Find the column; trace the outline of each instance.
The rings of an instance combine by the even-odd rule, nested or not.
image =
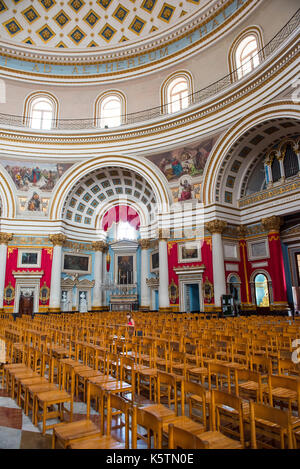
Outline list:
[[[93,299],[92,310],[100,310],[102,306],[102,292],[101,285],[103,281],[103,252],[106,248],[106,243],[103,241],[96,241],[92,243],[92,245],[95,252],[94,273],[94,277],[95,283],[93,291]]]
[[[169,296],[168,288],[169,284],[168,262],[167,239],[164,235],[162,230],[159,230],[159,311],[163,312],[170,311]]]
[[[224,257],[222,237],[222,233],[228,224],[224,221],[220,220],[214,220],[206,224],[206,227],[212,235],[212,248],[213,268],[214,290],[214,299],[215,305],[219,310],[221,307],[221,296],[226,293],[226,283],[225,274]]]
[[[279,162],[280,166],[281,178],[281,182],[284,182],[285,180],[285,172],[283,159],[283,155],[280,154],[277,158]]]
[[[140,309],[144,309],[149,310],[150,306],[150,291],[146,281],[149,273],[149,253],[150,239],[140,239],[139,243],[141,247],[141,290]]]
[[[13,239],[13,235],[10,233],[0,233],[0,312],[3,312],[4,289],[5,285],[6,266],[7,252],[7,243]]]
[[[62,260],[62,246],[66,240],[66,236],[60,233],[49,236],[49,240],[53,243],[53,254],[51,276],[50,294],[49,307],[49,312],[56,312],[60,311],[61,293],[61,282]]]

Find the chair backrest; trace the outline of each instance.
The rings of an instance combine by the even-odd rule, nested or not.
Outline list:
[[[157,373],[157,400],[158,404],[160,404],[161,398],[161,386],[164,385],[170,387],[170,391],[171,393],[173,388],[174,396],[174,402],[176,414],[178,414],[177,390],[176,377],[173,375],[159,370]]]
[[[168,441],[168,449],[175,449],[179,447],[183,449],[209,449],[209,443],[191,432],[187,430],[177,427],[173,424],[169,424]]]
[[[235,392],[238,397],[239,395],[239,383],[248,381],[252,381],[258,383],[258,389],[257,393],[258,399],[261,403],[262,399],[262,388],[261,375],[259,372],[248,370],[239,369],[235,369],[234,371],[235,375]]]
[[[283,410],[262,404],[250,401],[250,419],[251,441],[251,446],[253,449],[257,449],[256,428],[257,421],[261,426],[261,421],[264,420],[272,423],[280,427],[281,441],[281,448],[284,449],[284,439],[283,432],[287,432],[288,444],[288,448],[291,449],[293,448],[292,436],[291,413]]]
[[[137,448],[137,437],[138,439],[137,427],[138,425],[147,429],[148,437],[147,439],[148,443],[148,448],[151,448],[150,432],[152,432],[154,436],[154,449],[162,449],[162,420],[154,415],[149,413],[140,408],[133,406],[132,425],[132,448],[135,449]]]
[[[217,390],[213,390],[211,394],[211,419],[212,427],[213,431],[220,431],[220,413],[222,413],[222,410],[228,413],[233,410],[238,413],[240,442],[244,447],[244,425],[243,420],[242,399],[229,393]]]
[[[209,362],[208,365],[208,380],[209,390],[211,390],[211,379],[212,375],[216,375],[216,387],[218,390],[219,382],[219,377],[225,378],[227,382],[228,390],[228,392],[231,392],[231,382],[230,369],[224,365],[211,362]]]
[[[206,389],[201,385],[200,384],[184,380],[182,380],[181,383],[181,415],[184,416],[185,414],[185,408],[186,398],[188,394],[196,395],[197,396],[201,397],[202,401],[202,422],[205,428],[206,428]]]

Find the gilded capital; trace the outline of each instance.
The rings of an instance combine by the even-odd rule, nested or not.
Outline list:
[[[0,233],[0,244],[9,244],[7,243],[13,239],[13,234],[11,233]]]
[[[140,239],[139,242],[140,247],[141,245],[141,249],[149,249],[150,245],[150,240],[148,239]]]
[[[216,233],[220,233],[220,234],[224,231],[227,226],[227,222],[226,222],[222,220],[212,220],[214,221],[207,222],[205,225],[208,231],[212,234]]]
[[[279,232],[281,224],[282,224],[282,220],[280,217],[276,216],[270,216],[272,217],[267,217],[262,219],[261,223],[262,223],[264,229],[270,233],[273,232]]]
[[[92,241],[92,246],[93,250],[98,251],[104,252],[105,251],[107,246],[106,242],[102,241],[94,241],[93,243]]]
[[[49,239],[53,244],[55,246],[62,246],[66,240],[67,238],[66,236],[60,233],[56,233],[58,234],[53,234],[49,235]]]
[[[161,240],[167,240],[169,237],[169,231],[168,229],[164,229],[160,228],[158,231],[158,239]]]

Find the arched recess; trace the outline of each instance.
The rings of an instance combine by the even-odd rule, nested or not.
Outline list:
[[[11,219],[16,217],[16,202],[15,195],[12,189],[15,186],[10,176],[5,169],[1,166],[0,177],[0,189],[1,211],[1,218],[7,218]]]
[[[120,107],[120,125],[125,124],[127,109],[126,97],[124,93],[118,90],[109,90],[100,94],[97,98],[95,102],[94,109],[94,123],[95,127],[105,127],[104,120],[102,123],[103,116],[101,110],[103,102],[109,98],[115,98],[119,101]]]
[[[87,160],[71,167],[60,180],[53,195],[49,212],[50,216],[50,220],[61,220],[63,209],[66,198],[74,186],[84,177],[93,171],[109,167],[114,166],[140,174],[147,182],[151,187],[155,196],[157,207],[157,213],[168,213],[172,202],[172,195],[166,178],[158,168],[150,161],[141,157],[137,158],[138,157],[119,155],[106,155]]]
[[[250,277],[250,284],[251,292],[252,304],[256,304],[256,292],[255,281],[257,276],[261,275],[265,277],[267,282],[268,287],[269,305],[273,304],[273,297],[274,299],[273,293],[272,280],[270,275],[266,270],[262,269],[258,269],[254,271],[253,271]]]
[[[300,120],[300,103],[296,103],[290,100],[283,101],[279,101],[268,104],[256,110],[245,117],[244,116],[228,129],[226,133],[220,136],[213,149],[210,155],[209,160],[205,168],[203,188],[203,204],[208,205],[217,202],[216,197],[216,193],[218,176],[227,155],[231,148],[240,138],[246,132],[256,125],[272,119],[283,118],[288,118]]]

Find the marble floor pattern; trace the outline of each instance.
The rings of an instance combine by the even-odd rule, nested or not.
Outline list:
[[[31,415],[27,416],[24,412],[9,395],[0,385],[0,449],[51,449],[52,429],[47,430],[45,435],[42,435],[42,422],[39,422],[38,426],[32,425]],[[86,418],[86,404],[75,397],[73,405],[73,421]],[[118,417],[115,417],[112,426],[111,435],[119,441],[125,442],[125,431],[124,427],[119,425]],[[90,419],[94,421],[100,428],[100,415],[91,407]],[[141,396],[135,396],[134,401],[142,404],[146,404],[152,402]],[[146,445],[142,440],[138,440],[138,448],[143,449]],[[47,420],[47,424],[59,423],[57,418],[52,420]]]

